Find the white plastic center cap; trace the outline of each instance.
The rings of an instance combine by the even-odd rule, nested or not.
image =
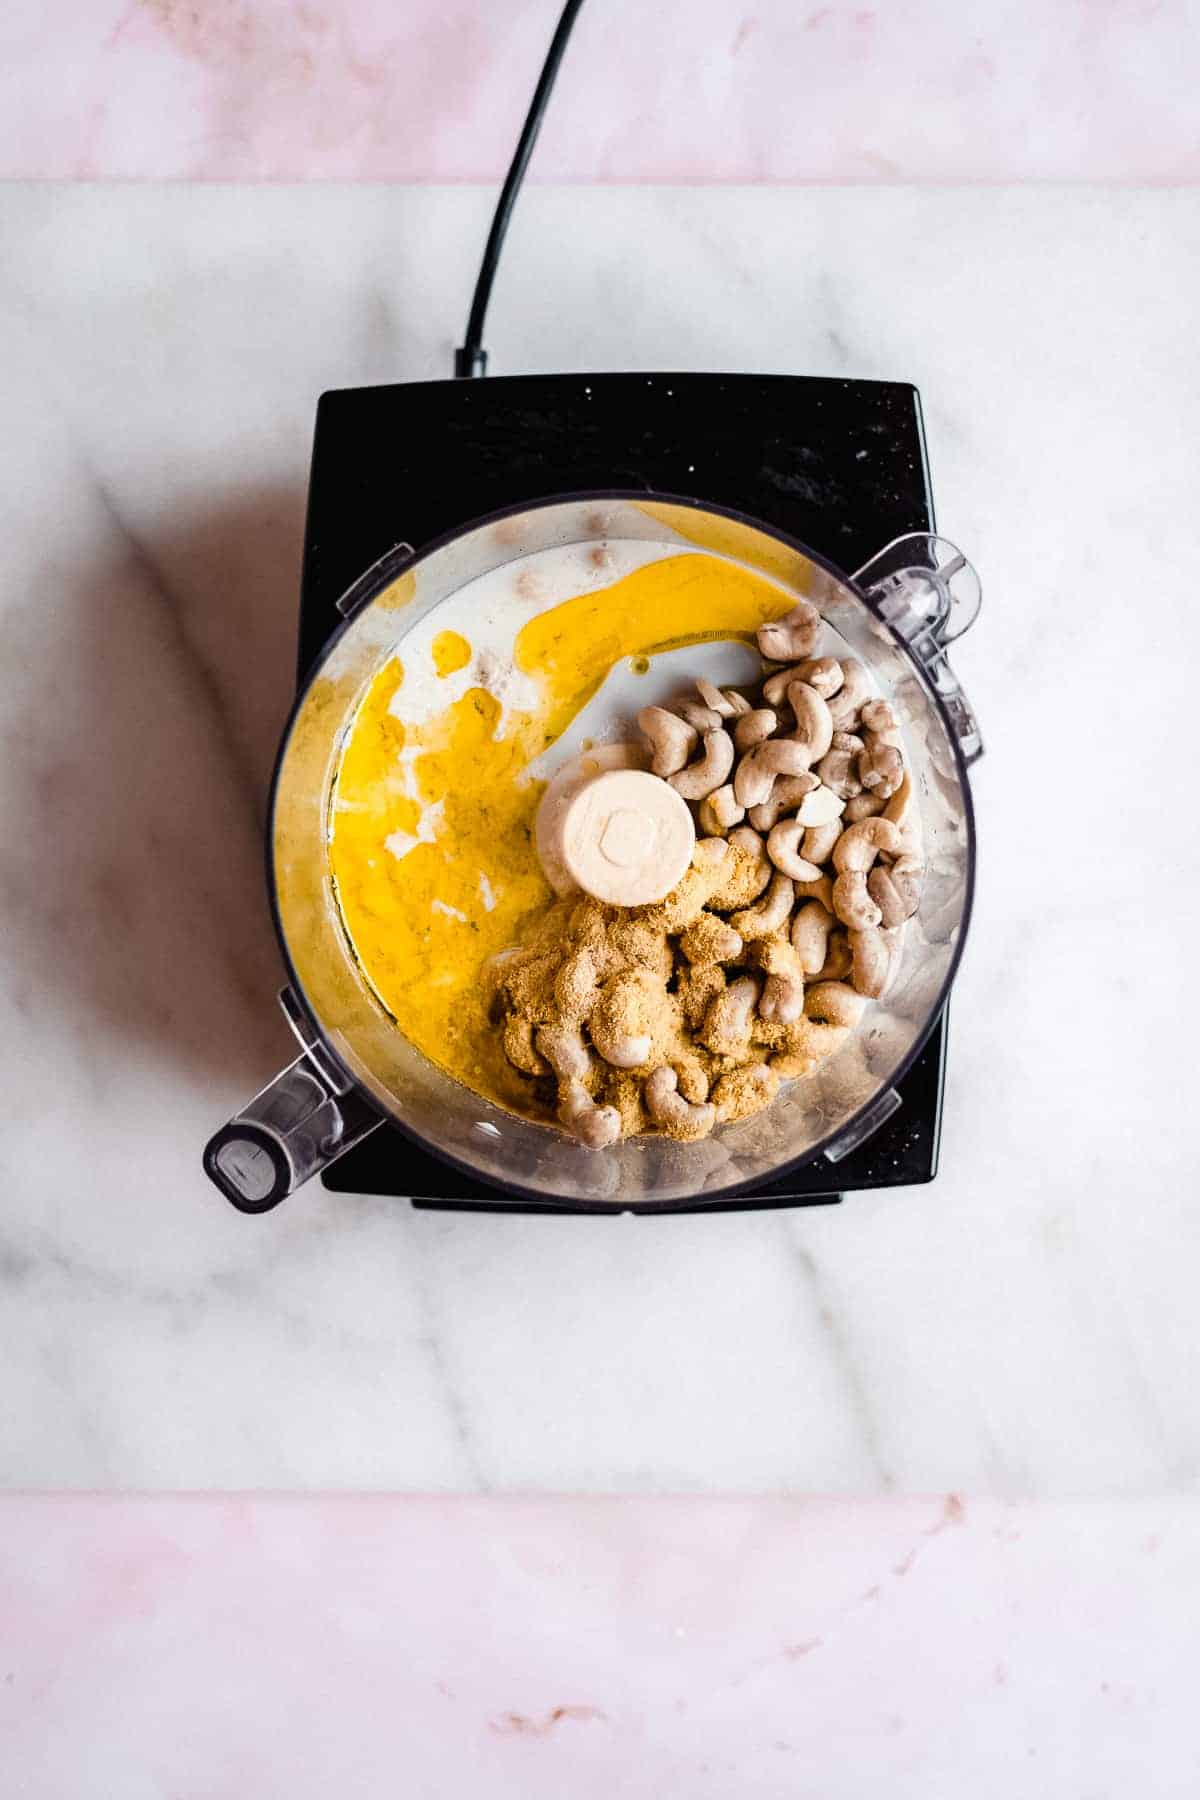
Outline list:
[[[609,904],[630,906],[661,901],[678,883],[691,863],[696,831],[687,804],[666,782],[642,770],[624,769],[601,774],[570,798],[561,821],[561,856],[567,871],[582,890]]]
[[[600,849],[606,860],[621,868],[634,868],[643,860],[646,834],[641,814],[629,808],[621,808],[610,814],[603,827],[600,839]]]

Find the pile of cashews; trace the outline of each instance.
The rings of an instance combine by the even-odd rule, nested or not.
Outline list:
[[[639,712],[637,723],[652,752],[651,770],[691,805],[698,834],[690,869],[660,904],[623,908],[578,894],[558,900],[527,942],[495,959],[489,974],[505,1054],[566,1131],[596,1150],[651,1129],[686,1143],[768,1107],[783,1080],[809,1074],[841,1044],[895,972],[902,932],[918,904],[923,873],[917,818],[897,720],[857,660],[813,656],[822,622],[816,608],[804,601],[756,635],[770,669],[755,699],[700,679],[693,695]]]
[[[765,899],[773,939],[787,932],[806,976],[816,980],[845,979],[867,999],[881,996],[898,962],[900,935],[919,903],[923,872],[918,822],[897,719],[889,702],[874,695],[865,667],[854,658],[813,657],[822,622],[816,606],[801,600],[785,617],[758,630],[757,647],[768,662],[783,664],[763,680],[759,701],[700,679],[695,694],[666,707],[646,707],[637,722],[652,751],[651,769],[692,805],[699,831],[751,848],[760,845],[776,872]],[[774,975],[769,978],[759,1007],[779,1005]]]

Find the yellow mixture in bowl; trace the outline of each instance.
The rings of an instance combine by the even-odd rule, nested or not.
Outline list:
[[[376,994],[401,1030],[430,1060],[480,1094],[512,1110],[529,1111],[529,1086],[508,1062],[489,1015],[483,970],[553,898],[533,846],[534,819],[545,783],[529,775],[530,764],[555,743],[618,662],[709,639],[751,639],[757,627],[791,608],[795,596],[740,566],[687,551],[650,562],[609,584],[546,607],[521,626],[510,655],[531,705],[507,705],[486,685],[469,686],[450,703],[413,721],[396,715],[407,675],[397,655],[379,670],[353,720],[335,782],[329,855],[337,902],[356,956]],[[475,653],[465,630],[442,630],[426,653],[439,680],[470,666]]]

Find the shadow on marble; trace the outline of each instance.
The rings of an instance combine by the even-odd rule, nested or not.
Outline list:
[[[39,642],[23,694],[25,756],[8,773],[12,890],[5,905],[20,951],[14,995],[18,1016],[57,1015],[56,1046],[70,1041],[102,1095],[109,1062],[140,1055],[252,1091],[288,1056],[292,1044],[274,1006],[283,971],[267,909],[261,829],[273,757],[293,691],[303,493],[290,488],[248,492],[144,537],[102,492],[114,529],[105,553],[59,561],[53,571],[59,595],[32,633]]]

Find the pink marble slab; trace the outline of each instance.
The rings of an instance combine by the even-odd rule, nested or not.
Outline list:
[[[950,1496],[899,1501],[10,1498],[0,1503],[0,1727],[4,1794],[35,1800],[120,1794],[121,1800],[437,1796],[728,1800],[819,1794],[823,1800],[946,1795],[1155,1799],[1196,1791],[1200,1760],[1194,1722],[1194,1598],[1200,1573],[1200,1505],[1194,1501],[1011,1506]]]
[[[580,19],[535,162],[534,178],[573,181],[996,181],[1018,179],[1190,180],[1200,172],[1194,101],[1200,67],[1200,41],[1190,0],[1045,0],[1038,6],[911,0],[904,6],[713,0],[589,0]],[[0,27],[0,173],[8,176],[245,179],[494,180],[503,169],[559,8],[559,0],[76,0],[17,1]]]

